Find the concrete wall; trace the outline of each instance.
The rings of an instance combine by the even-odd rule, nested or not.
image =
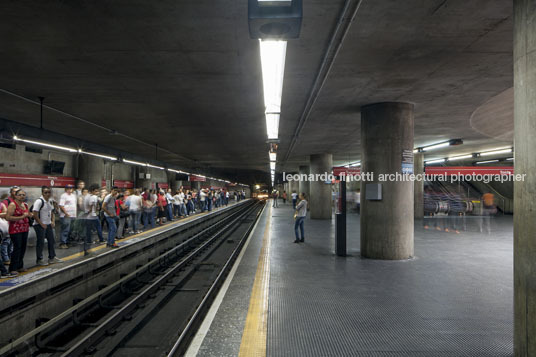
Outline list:
[[[74,164],[74,154],[64,153],[43,149],[41,153],[29,152],[25,150],[25,146],[17,144],[15,149],[0,147],[0,173],[22,173],[39,175],[43,175],[45,165],[48,160],[52,160],[65,162],[63,176],[67,176],[74,177],[76,174],[76,168]]]
[[[63,176],[83,179],[86,183],[86,187],[92,184],[100,184],[103,179],[110,185],[113,180],[134,181],[136,187],[149,187],[153,184],[165,182],[171,183],[171,187],[192,186],[192,182],[174,181],[174,173],[153,168],[149,168],[108,161],[101,158],[85,155],[65,153],[43,149],[41,153],[27,152],[24,145],[17,144],[15,149],[0,147],[0,173],[9,173],[39,175],[44,175],[44,168],[47,161],[52,160],[65,162]],[[226,188],[226,182],[214,180],[208,180],[201,185]],[[40,188],[28,188],[29,198],[34,199],[40,197]],[[140,180],[138,174],[141,172],[151,174],[151,178],[147,180]],[[246,190],[246,195],[250,198],[250,188],[240,186],[236,188],[230,187],[229,192],[239,188]],[[9,189],[0,185],[0,194],[5,192]],[[64,190],[59,189],[59,196]]]

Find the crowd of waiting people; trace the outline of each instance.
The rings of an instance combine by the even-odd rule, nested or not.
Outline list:
[[[68,185],[58,201],[52,197],[52,189],[46,185],[41,188],[41,196],[33,202],[27,202],[26,190],[15,186],[11,188],[9,193],[0,198],[0,224],[6,227],[0,246],[0,277],[13,277],[26,270],[23,263],[30,228],[34,228],[36,235],[36,264],[42,266],[62,262],[55,254],[55,229],[56,217],[59,216],[60,228],[60,249],[67,249],[70,245],[83,243],[85,253],[90,244],[106,242],[107,247],[117,248],[116,238],[122,238],[126,235],[138,233],[165,223],[200,212],[210,211],[214,208],[228,205],[230,200],[239,201],[246,198],[244,190],[231,192],[221,189],[212,189],[188,190],[181,187],[174,192],[170,189],[120,189],[114,186],[109,192],[95,183],[86,188],[84,181],[79,181],[76,190],[73,185]],[[48,261],[42,257],[46,237],[48,252]],[[98,241],[92,239],[95,231]],[[107,231],[107,239],[104,238],[103,231]]]

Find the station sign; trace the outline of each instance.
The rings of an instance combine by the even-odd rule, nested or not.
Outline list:
[[[167,183],[161,182],[163,183],[158,183],[158,188],[161,189],[167,189],[169,188],[169,184]]]
[[[4,174],[0,173],[0,186],[6,187],[7,186],[42,187],[40,186],[60,187],[64,187],[68,185],[74,185],[76,180],[72,177],[52,176],[40,175],[18,174]]]
[[[348,167],[341,166],[337,167],[333,167],[333,175],[335,176],[339,176],[343,175],[348,176],[352,175],[352,176],[356,175],[360,175],[361,172],[360,167]]]
[[[488,166],[484,167],[466,166],[454,166],[452,167],[425,167],[425,175],[441,175],[445,176],[470,175],[499,175],[503,176],[508,175],[514,175],[514,166]]]
[[[189,181],[194,182],[194,181],[199,182],[204,182],[206,181],[206,177],[202,176],[192,175],[189,176]]]
[[[124,188],[129,189],[134,188],[134,183],[133,181],[115,180],[113,181],[113,185],[118,187],[119,188]]]

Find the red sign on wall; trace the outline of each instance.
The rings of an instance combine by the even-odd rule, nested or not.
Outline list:
[[[7,186],[14,186],[37,187],[43,186],[58,187],[64,187],[69,184],[74,186],[75,182],[75,178],[71,177],[50,176],[40,175],[16,174],[0,174],[0,186],[6,187]]]
[[[189,181],[198,181],[202,182],[206,181],[206,177],[202,176],[192,175],[189,176]]]
[[[514,175],[514,166],[484,166],[480,167],[472,166],[466,167],[425,167],[425,175],[442,175],[446,176],[457,175]]]
[[[167,189],[169,188],[169,184],[167,183],[158,183],[158,188],[161,189]]]
[[[344,175],[348,176],[353,175],[351,176],[358,175],[362,172],[361,171],[359,167],[351,167],[347,168],[347,167],[342,166],[340,167],[333,167],[333,175],[336,176],[340,176],[343,172],[344,174]]]
[[[115,186],[116,186],[119,188],[125,188],[129,189],[134,188],[134,182],[130,181],[118,180],[114,180],[113,182]]]

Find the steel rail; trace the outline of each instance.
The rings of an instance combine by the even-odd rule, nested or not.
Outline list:
[[[257,221],[265,208],[265,205],[257,214],[255,219],[246,232],[218,275],[194,313],[191,317],[187,325],[181,333],[168,354],[167,357],[173,357],[184,352],[185,347],[185,343],[189,342],[187,338],[191,337],[197,328],[199,320],[206,308],[208,308],[208,303],[214,296],[218,292],[219,288],[227,274],[243,247]]]
[[[120,322],[124,317],[129,315],[148,297],[153,294],[172,277],[186,265],[190,262],[215,241],[231,227],[241,220],[245,216],[249,214],[256,206],[252,205],[245,210],[241,214],[215,233],[200,246],[195,249],[174,266],[132,299],[87,335],[85,336],[67,351],[61,355],[62,357],[80,355],[106,335],[108,330]],[[173,250],[160,257],[162,257],[171,253]]]
[[[77,316],[79,311],[82,311],[87,308],[98,302],[102,305],[103,297],[117,289],[125,289],[125,285],[133,281],[139,281],[139,276],[147,272],[151,274],[151,268],[158,264],[162,257],[167,258],[175,254],[178,256],[186,250],[184,249],[192,244],[201,237],[218,228],[234,217],[248,211],[254,205],[250,204],[245,206],[240,207],[228,216],[195,234],[190,238],[164,253],[156,257],[116,282],[91,295],[74,306],[66,310],[23,336],[1,348],[0,351],[0,356],[9,355],[17,350],[18,347],[27,345],[27,341],[35,339],[35,343],[39,341],[38,336],[49,331],[53,326],[60,325],[65,325],[71,320],[73,316]],[[148,282],[141,282],[145,284]]]

